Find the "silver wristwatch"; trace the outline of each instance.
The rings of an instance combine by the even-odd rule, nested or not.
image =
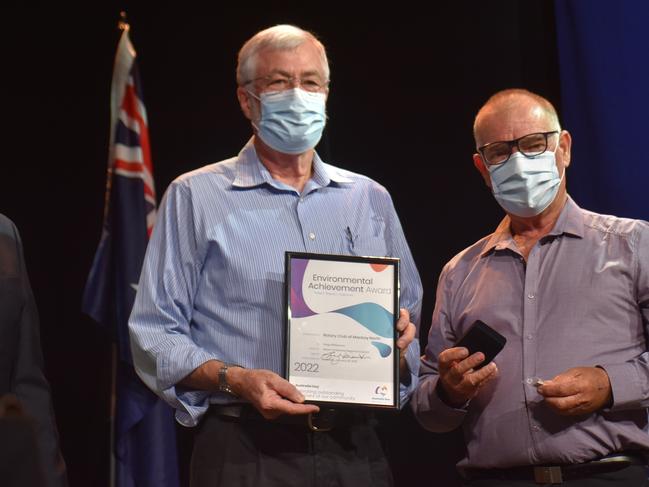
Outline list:
[[[227,370],[231,367],[240,367],[239,365],[230,363],[224,363],[219,370],[218,375],[218,383],[217,390],[220,392],[224,392],[236,396],[236,395],[231,388],[229,383],[227,381]]]

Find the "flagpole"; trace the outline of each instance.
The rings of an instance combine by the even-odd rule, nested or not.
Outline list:
[[[118,22],[118,27],[121,31],[130,29],[130,26],[128,22],[127,17],[126,11],[120,11],[120,18]]]
[[[116,398],[117,366],[117,345],[114,340],[112,345],[111,370],[111,392],[110,415],[109,421],[110,427],[110,487],[116,487],[116,469],[115,446],[115,429],[116,407]]]
[[[116,487],[116,462],[115,449],[116,443],[115,439],[117,390],[117,370],[119,357],[118,353],[117,342],[115,339],[112,345],[111,370],[111,389],[110,412],[109,425],[110,423],[110,479],[109,483],[110,487]],[[112,153],[109,159],[107,179],[107,189],[105,195],[105,206],[104,204],[105,213],[104,218],[106,218],[109,206],[113,172],[112,161]],[[120,17],[116,25],[121,33],[130,31],[130,26],[127,19],[126,11],[120,11]],[[110,142],[110,150],[113,151],[113,139]]]
[[[109,142],[109,163],[107,169],[107,175],[104,208],[104,224],[106,220],[110,199],[113,169],[111,162],[113,158],[112,149],[113,151],[113,140],[111,135],[111,139]],[[127,15],[125,11],[120,11],[120,17],[117,23],[117,26],[120,32],[128,31],[131,29],[127,19]],[[114,121],[110,121],[112,126]],[[111,131],[113,128],[111,125]]]

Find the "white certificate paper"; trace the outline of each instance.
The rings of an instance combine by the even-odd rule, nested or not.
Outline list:
[[[309,402],[392,408],[398,408],[398,352],[396,348],[396,321],[398,317],[398,259],[343,256],[286,252],[287,302],[286,375]]]

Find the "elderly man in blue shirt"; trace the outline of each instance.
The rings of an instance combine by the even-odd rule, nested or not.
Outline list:
[[[415,338],[421,303],[421,282],[387,189],[368,178],[324,163],[314,150],[326,123],[325,105],[329,89],[329,67],[324,47],[311,33],[286,24],[261,31],[244,44],[238,56],[237,95],[243,114],[251,121],[253,136],[237,156],[178,177],[169,187],[162,202],[160,214],[148,248],[130,323],[133,357],[139,375],[147,385],[176,409],[176,419],[185,426],[198,426],[190,471],[193,486],[282,485],[390,486],[392,478],[374,429],[374,417],[357,411],[338,412],[329,431],[314,431],[308,417],[319,410],[315,404],[305,404],[303,395],[282,376],[284,357],[283,303],[285,251],[400,257],[401,263],[401,310],[398,322],[402,400],[406,399],[417,384],[419,349]]]
[[[570,164],[571,135],[560,127],[556,111],[546,99],[524,90],[508,90],[495,94],[478,113],[474,127],[477,150],[473,162],[507,215],[495,232],[461,252],[446,265],[440,277],[427,349],[422,361],[421,381],[411,403],[421,424],[432,431],[447,431],[462,425],[467,447],[466,457],[458,464],[468,486],[524,486],[560,484],[572,487],[620,486],[635,487],[648,485],[643,464],[649,448],[647,410],[649,403],[649,356],[646,339],[649,328],[649,223],[597,214],[579,208],[566,192],[566,170]],[[479,319],[507,338],[507,344],[494,361],[480,368],[486,349],[469,355],[467,348],[454,346],[459,338]]]

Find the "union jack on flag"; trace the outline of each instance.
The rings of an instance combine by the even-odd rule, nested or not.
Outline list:
[[[109,161],[109,171],[125,177],[142,179],[146,209],[147,236],[150,236],[156,216],[156,202],[146,109],[142,101],[141,87],[137,65],[135,59],[136,54],[128,36],[128,28],[126,28],[121,38],[116,55],[111,94],[111,133]],[[112,179],[109,173],[108,182]],[[108,186],[107,193],[111,192]]]
[[[82,307],[84,312],[100,323],[112,329],[115,338],[117,357],[113,365],[114,369],[112,427],[111,487],[179,487],[175,426],[172,409],[145,386],[137,376],[132,364],[128,326],[128,320],[133,304],[148,240],[154,225],[156,213],[156,203],[146,111],[143,103],[134,49],[128,37],[128,24],[123,24],[123,30],[116,54],[111,92],[111,131],[102,235],[85,288]]]

